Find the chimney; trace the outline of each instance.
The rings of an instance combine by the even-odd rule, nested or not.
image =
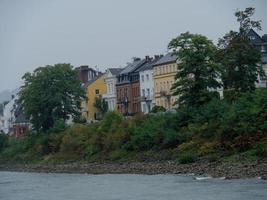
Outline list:
[[[140,58],[136,57],[134,57],[133,60],[134,62],[142,60]]]
[[[160,58],[160,55],[154,55],[154,59],[156,59]]]
[[[146,60],[150,60],[150,56],[148,55],[146,55],[145,58]]]

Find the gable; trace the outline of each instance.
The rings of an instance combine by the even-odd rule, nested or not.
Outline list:
[[[253,44],[257,45],[258,44],[262,44],[264,42],[260,36],[252,29],[251,28],[247,34],[247,37],[250,39]]]

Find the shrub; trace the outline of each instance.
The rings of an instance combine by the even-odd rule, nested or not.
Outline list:
[[[267,140],[266,140],[262,142],[258,144],[257,143],[255,150],[256,150],[255,153],[257,156],[262,157],[267,157]]]
[[[8,136],[5,134],[0,134],[0,152],[5,149],[8,145]]]
[[[166,112],[166,109],[162,106],[154,106],[150,112],[152,113],[165,112]]]
[[[179,154],[178,160],[180,164],[183,164],[192,163],[196,161],[197,155],[191,152],[187,152],[185,153],[184,153],[180,155]]]

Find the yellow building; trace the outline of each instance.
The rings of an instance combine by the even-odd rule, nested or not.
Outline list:
[[[174,104],[177,99],[177,96],[172,96],[172,93],[171,88],[173,84],[175,81],[175,76],[177,72],[177,56],[172,53],[168,53],[159,60],[159,61],[154,64],[153,69],[154,86],[155,100],[155,105],[158,106],[162,106],[166,109],[169,110],[175,108]]]
[[[101,114],[101,113],[95,106],[95,99],[98,97],[102,96],[107,93],[107,90],[106,85],[104,81],[106,77],[106,74],[102,74],[91,80],[85,85],[87,100],[83,102],[82,103],[81,108],[82,106],[82,114],[89,122],[92,121],[97,120]]]

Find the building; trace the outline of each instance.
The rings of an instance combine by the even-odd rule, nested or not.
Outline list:
[[[12,95],[12,99],[5,105],[3,115],[4,126],[3,126],[2,130],[4,133],[12,135],[16,137],[17,138],[22,137],[31,127],[31,123],[30,125],[29,119],[26,118],[22,111],[21,105],[18,102],[18,95]]]
[[[125,115],[131,115],[136,113],[141,112],[140,103],[140,90],[139,73],[137,70],[145,64],[149,59],[148,55],[145,59],[135,58],[134,57],[133,62],[127,64],[127,65],[120,73],[117,77],[116,92],[117,90],[117,99],[118,111]]]
[[[86,65],[78,67],[75,69],[78,70],[79,78],[83,84],[85,84],[92,80],[97,76],[98,76],[99,72],[95,70],[92,68],[90,68]]]
[[[140,93],[141,111],[144,113],[149,113],[155,104],[154,93],[154,86],[153,69],[153,65],[163,56],[155,55],[151,60],[141,67],[138,71],[139,71],[140,89]]]
[[[110,68],[106,70],[106,75],[105,82],[107,90],[107,93],[103,95],[103,97],[106,101],[108,105],[108,111],[117,110],[117,102],[116,89],[117,77],[122,70],[122,68]]]
[[[14,111],[14,116],[15,116],[14,120],[12,124],[13,132],[13,136],[16,138],[20,138],[24,136],[27,131],[31,129],[31,125],[29,121],[25,116],[22,111],[22,108],[20,104],[16,104],[16,107]]]
[[[86,83],[84,87],[86,91],[87,100],[83,102],[81,106],[82,108],[82,115],[86,118],[88,122],[93,122],[96,120],[100,119],[102,115],[101,111],[99,110],[95,107],[96,99],[97,98],[102,98],[103,95],[107,93],[107,90],[105,82],[106,76],[106,74],[99,74],[98,76]]]
[[[266,34],[261,37],[252,29],[250,29],[247,34],[247,35],[252,43],[261,53],[261,63],[264,70],[266,74],[267,75],[267,34]],[[266,77],[265,75],[264,77],[259,77],[259,81],[256,85],[256,87],[267,87],[267,76]]]
[[[177,72],[177,59],[178,57],[172,53],[168,53],[159,59],[153,66],[154,89],[155,99],[155,105],[164,107],[166,110],[170,110],[176,107],[174,104],[177,100],[177,96],[173,96],[172,93],[171,88],[175,81],[175,76]]]

